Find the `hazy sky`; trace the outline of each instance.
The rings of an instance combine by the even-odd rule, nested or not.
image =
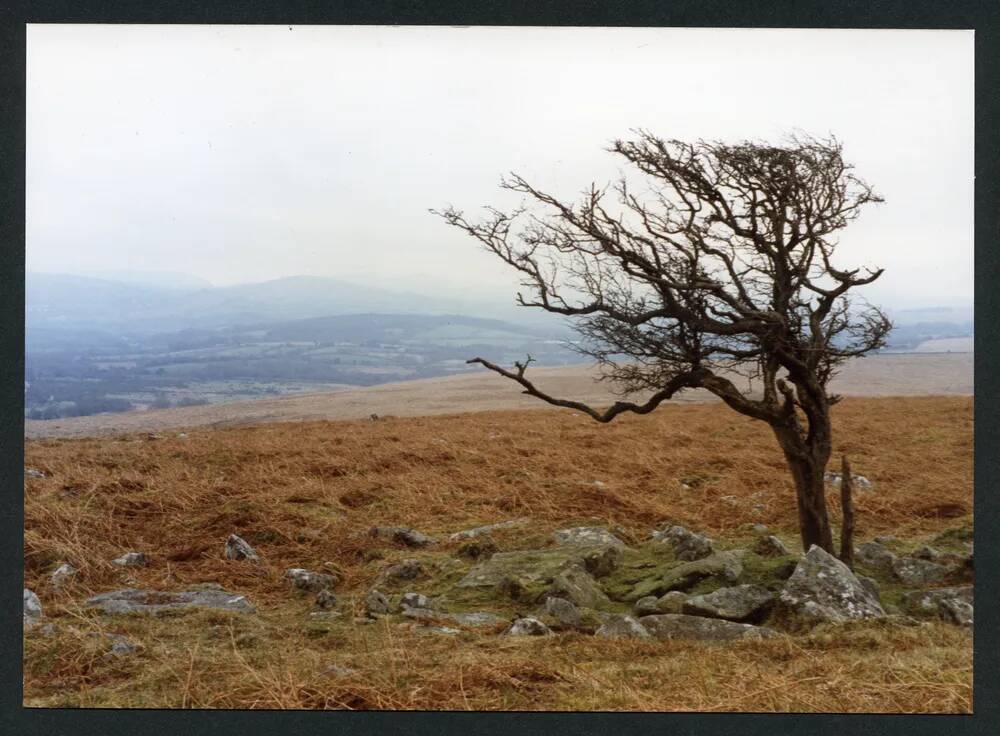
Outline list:
[[[331,276],[428,292],[437,288],[509,299],[515,280],[500,263],[426,211],[450,203],[470,211],[487,204],[511,204],[511,196],[496,189],[500,174],[512,169],[563,197],[617,176],[624,163],[602,149],[640,126],[666,138],[776,138],[789,129],[839,136],[858,172],[886,198],[842,234],[840,265],[885,265],[883,280],[863,293],[889,307],[971,303],[973,276],[973,35],[971,31],[460,28],[376,27],[108,26],[31,25],[28,29],[27,102],[27,269],[76,273],[114,269],[169,270],[195,274],[220,285],[302,274]]]

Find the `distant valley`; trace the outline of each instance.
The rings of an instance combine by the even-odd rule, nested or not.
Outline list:
[[[31,419],[54,419],[111,412],[169,408],[341,390],[402,381],[456,375],[472,370],[464,361],[477,355],[508,364],[529,354],[541,365],[558,366],[579,363],[582,357],[572,349],[573,333],[555,317],[516,307],[375,289],[332,279],[296,277],[230,287],[214,287],[184,275],[143,274],[86,276],[27,274],[25,416]],[[972,310],[925,309],[897,312],[889,352],[964,352],[972,349]]]

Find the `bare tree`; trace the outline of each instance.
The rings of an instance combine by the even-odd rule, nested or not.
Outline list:
[[[563,202],[514,174],[500,182],[503,188],[524,195],[525,205],[509,213],[488,207],[487,219],[473,223],[454,207],[432,212],[471,235],[523,277],[518,304],[569,317],[582,339],[576,349],[594,358],[621,393],[652,392],[642,404],[620,400],[605,410],[548,395],[527,379],[530,358],[508,370],[479,357],[470,360],[519,383],[526,393],[554,405],[581,411],[603,423],[626,412],[646,414],[685,388],[705,388],[738,412],[770,425],[794,479],[803,547],[815,544],[834,554],[823,477],[831,452],[830,408],[840,399],[826,389],[839,364],[883,346],[891,324],[881,310],[849,301],[848,290],[876,281],[883,270],[839,269],[832,264],[836,233],[857,216],[863,205],[882,201],[843,158],[839,141],[792,135],[779,144],[664,140],[639,130],[634,140],[614,142],[610,149],[640,170],[647,185],[638,191],[623,178],[603,189],[592,185],[576,204]],[[758,388],[741,390],[737,376],[753,377]]]

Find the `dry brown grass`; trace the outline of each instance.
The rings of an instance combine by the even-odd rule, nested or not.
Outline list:
[[[874,624],[723,647],[692,643],[611,642],[575,635],[521,642],[466,631],[456,640],[411,632],[397,625],[322,625],[307,618],[308,601],[291,598],[280,576],[284,568],[336,566],[345,574],[344,590],[364,589],[389,559],[406,555],[362,534],[372,524],[402,524],[442,536],[465,527],[520,516],[532,517],[528,536],[592,517],[617,526],[635,541],[669,520],[723,536],[739,536],[748,522],[762,521],[792,539],[796,525],[791,484],[769,430],[716,404],[688,404],[602,426],[565,411],[528,411],[188,430],[188,436],[149,440],[140,435],[96,439],[28,441],[24,465],[45,470],[49,478],[27,480],[25,495],[25,579],[60,626],[53,636],[27,635],[25,701],[35,705],[178,707],[661,710],[964,712],[971,710],[971,634],[942,624],[916,628]],[[972,508],[972,397],[846,399],[834,412],[836,453],[847,452],[856,471],[874,480],[875,491],[857,494],[858,538],[884,533],[916,539],[970,520]],[[261,611],[256,617],[201,613],[162,619],[103,619],[79,607],[85,596],[127,583],[168,589],[208,580],[248,595]],[[143,645],[131,658],[105,659],[93,631],[126,633]],[[223,560],[222,545],[232,531],[246,537],[265,558],[260,567]],[[130,549],[147,551],[155,560],[149,568],[122,571],[108,561]],[[64,560],[81,569],[75,582],[64,591],[53,590],[47,575]],[[347,676],[324,673],[335,662],[358,670]]]

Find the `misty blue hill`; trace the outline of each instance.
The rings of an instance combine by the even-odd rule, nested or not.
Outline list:
[[[280,321],[334,315],[378,312],[435,314],[460,312],[463,304],[455,300],[386,290],[323,277],[299,276],[227,287],[179,288],[176,282],[166,287],[161,278],[154,282],[126,281],[62,274],[28,273],[26,284],[26,317],[29,329],[37,325],[63,325],[136,331],[159,332],[196,327],[211,327]]]

